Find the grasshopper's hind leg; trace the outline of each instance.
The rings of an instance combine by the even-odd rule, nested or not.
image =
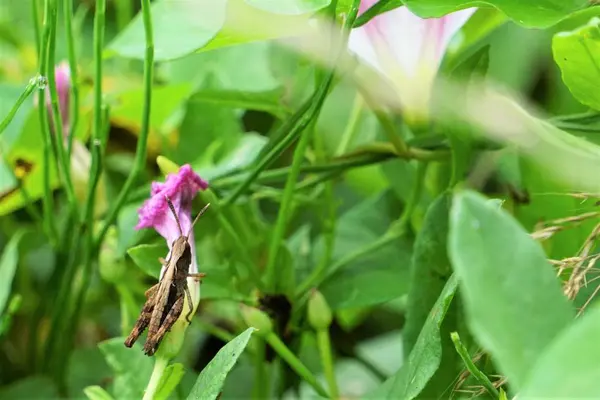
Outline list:
[[[153,355],[158,348],[160,344],[166,333],[170,330],[173,325],[177,320],[181,314],[183,308],[184,298],[180,296],[173,305],[167,314],[162,324],[159,328],[155,335],[147,338],[144,348],[145,353],[149,356]]]
[[[154,295],[158,288],[158,283],[145,292],[145,295],[147,299],[133,328],[130,334],[124,343],[126,347],[131,348],[136,341],[149,324],[154,307],[155,302]]]

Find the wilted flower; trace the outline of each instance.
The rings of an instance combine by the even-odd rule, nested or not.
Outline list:
[[[382,73],[396,85],[406,117],[416,120],[427,118],[432,88],[438,69],[451,40],[476,10],[476,7],[455,12],[439,18],[423,19],[415,15],[406,7],[402,6],[377,16],[361,27],[352,30],[349,39],[349,48],[368,64]],[[378,0],[361,0],[359,12],[363,13],[375,4]]]
[[[151,196],[139,210],[139,221],[135,229],[154,228],[166,240],[169,248],[169,257],[173,243],[180,235],[176,220],[169,208],[166,197],[171,200],[185,236],[189,232],[189,243],[191,248],[192,260],[189,270],[190,273],[198,273],[198,266],[196,258],[196,251],[193,231],[190,229],[192,224],[192,202],[198,192],[207,188],[209,184],[193,171],[189,164],[182,166],[176,174],[169,174],[164,183],[152,182]],[[196,279],[188,278],[188,285],[192,299],[192,304],[194,311],[199,303],[200,293],[200,284]],[[160,276],[164,275],[165,269],[163,265]]]

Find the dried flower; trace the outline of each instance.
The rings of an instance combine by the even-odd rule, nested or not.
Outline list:
[[[352,31],[349,38],[349,48],[368,64],[383,74],[395,84],[406,115],[409,119],[419,120],[427,117],[432,87],[441,62],[452,38],[477,9],[475,8],[464,9],[439,18],[423,19],[415,15],[406,7],[402,6],[377,16],[364,25]],[[361,0],[359,12],[364,12],[375,4],[378,0]]]

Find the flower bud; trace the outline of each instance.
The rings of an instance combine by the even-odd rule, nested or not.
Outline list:
[[[325,297],[317,290],[313,288],[308,301],[308,320],[310,325],[316,330],[328,329],[332,322],[332,312],[326,301]]]
[[[160,170],[164,175],[173,174],[177,173],[179,171],[180,167],[179,165],[167,158],[163,156],[158,156],[156,160],[158,166]]]
[[[185,318],[186,311],[188,308],[187,298],[184,302],[184,310],[181,315],[171,328],[171,330],[165,335],[156,351],[155,356],[158,358],[163,358],[169,360],[171,360],[177,356],[183,346],[186,330],[189,325]]]
[[[251,307],[244,304],[240,304],[240,308],[242,316],[245,322],[249,327],[253,327],[258,329],[257,334],[263,336],[273,331],[273,325],[271,320],[269,316],[264,312],[254,307]]]

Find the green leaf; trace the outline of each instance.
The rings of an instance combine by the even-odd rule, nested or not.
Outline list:
[[[404,295],[408,289],[408,280],[411,250],[411,243],[407,240],[398,240],[360,258],[334,273],[321,284],[319,289],[326,298],[329,305],[334,310],[380,304]],[[399,208],[392,193],[389,191],[381,195],[372,196],[352,208],[342,215],[337,222],[336,233],[332,258],[334,262],[361,248],[379,240],[392,221],[390,214]],[[322,246],[318,246],[320,251],[314,259],[319,261],[322,254]]]
[[[447,248],[448,222],[450,206],[450,197],[449,193],[442,193],[429,207],[424,218],[423,225],[415,241],[412,263],[406,315],[406,320],[403,331],[403,341],[405,354],[409,354],[416,342],[429,313],[439,296],[452,272],[446,249]]]
[[[215,162],[207,157],[203,157],[191,166],[198,172],[198,174],[211,182],[211,186],[217,187],[216,182],[211,179],[225,175],[236,170],[242,169],[248,166],[254,161],[261,150],[269,140],[265,137],[255,133],[246,133],[238,140],[235,148],[221,159]]]
[[[153,25],[155,52],[155,61],[163,61],[178,58],[188,54],[208,43],[220,30],[225,20],[227,2],[223,0],[189,0],[185,1],[171,0],[160,0],[152,3],[151,10]],[[144,59],[146,42],[141,11],[132,21],[108,46],[108,55],[117,54],[123,57]]]
[[[480,51],[482,47],[487,46],[487,37],[508,20],[505,14],[494,8],[478,8],[477,10],[461,28],[459,40],[453,41],[451,45],[444,56],[442,70],[451,70],[467,59],[472,57],[474,52]]]
[[[31,376],[5,386],[0,389],[0,399],[5,400],[21,399],[36,400],[44,400],[60,398],[58,391],[55,384],[50,378],[42,376]]]
[[[19,255],[18,246],[25,232],[21,230],[14,234],[6,245],[0,257],[0,316],[4,313],[9,298],[11,293],[12,284],[18,263]]]
[[[243,0],[193,0],[185,2],[174,0],[161,0],[153,3],[152,9],[155,45],[155,61],[175,60],[198,51],[212,50],[232,45],[300,35],[310,32],[309,20],[312,15],[308,12],[301,14],[276,15],[248,4]],[[140,12],[125,30],[120,33],[109,45],[105,55],[110,57],[115,55],[142,60],[145,55],[145,38],[142,17]],[[284,1],[276,0],[272,4],[285,11]],[[317,3],[330,2],[330,0],[305,0],[310,7],[309,1]]]
[[[101,351],[96,347],[87,347],[85,348],[78,348],[73,351],[69,360],[66,377],[66,385],[68,392],[69,398],[73,398],[80,395],[87,387],[95,387],[112,378],[113,372],[107,364]],[[136,305],[136,312],[139,312],[139,310]]]
[[[472,133],[473,129],[468,126],[457,121],[453,121],[445,127],[452,151],[452,171],[453,183],[460,182],[466,179],[474,159],[477,154],[474,150],[475,135]],[[462,80],[467,88],[471,79],[483,78],[487,73],[489,65],[489,52],[490,46],[488,45],[483,47],[455,67],[450,74],[453,79]]]
[[[438,369],[442,358],[442,346],[440,334],[442,323],[449,308],[457,288],[457,282],[456,275],[451,275],[435,304],[431,310],[414,347],[403,366],[395,375],[391,377],[375,392],[364,397],[371,399],[390,398],[410,400],[418,396]]]
[[[227,107],[223,107],[218,104],[201,101],[187,102],[184,118],[179,128],[180,135],[173,161],[177,163],[192,162],[196,161],[199,157],[203,156],[212,145],[214,151],[215,145],[219,152],[227,153],[237,142],[242,137],[243,129],[237,110]],[[210,87],[216,80],[214,76],[210,76],[204,84]]]
[[[573,31],[556,33],[552,41],[552,48],[554,59],[560,68],[563,80],[575,98],[582,103],[594,109],[600,109],[600,94],[595,89],[600,83],[600,18],[595,17],[590,20],[588,24]]]
[[[9,331],[11,326],[12,326],[13,318],[18,311],[21,307],[23,302],[23,296],[19,294],[14,294],[11,298],[5,311],[0,317],[0,340],[4,334]]]
[[[169,252],[166,243],[162,242],[157,244],[144,244],[133,247],[128,250],[127,253],[138,267],[143,271],[154,278],[159,279],[161,265],[159,261],[159,257],[165,258]]]
[[[124,399],[142,398],[152,372],[153,365],[152,358],[145,356],[142,350],[141,344],[137,343],[131,348],[124,347],[125,337],[117,337],[102,342],[98,345],[108,364],[115,373],[113,392],[117,399]]]
[[[265,11],[271,12],[275,14],[296,15],[315,12],[327,6],[331,3],[331,0],[245,0],[245,2],[252,6]]]
[[[405,5],[414,13],[422,18],[441,17],[452,12],[471,7],[486,5],[490,5],[497,8],[503,12],[516,23],[522,26],[544,28],[555,24],[565,17],[569,14],[582,8],[588,4],[587,0],[542,0],[532,1],[510,0],[486,0],[482,1],[478,0],[474,1],[456,0],[404,0]]]
[[[84,394],[91,400],[113,400],[113,397],[105,390],[101,387],[96,385],[94,386],[90,386],[85,388],[84,390]]]
[[[179,363],[175,363],[168,366],[163,373],[156,393],[154,399],[159,400],[163,400],[167,399],[180,382],[185,373],[183,364]]]
[[[196,400],[212,400],[216,399],[220,392],[229,371],[233,368],[246,346],[255,328],[249,328],[243,332],[222,348],[200,374],[188,398]]]
[[[562,293],[560,284],[540,245],[510,216],[482,196],[470,191],[456,193],[452,206],[450,221],[449,254],[455,271],[459,278],[469,326],[475,338],[493,357],[501,371],[517,389],[522,386],[538,357],[555,336],[571,322],[575,312]]]
[[[4,157],[0,158],[0,216],[5,215],[24,206],[24,199],[21,192],[17,190],[17,183],[9,169],[17,170],[19,165],[28,165],[26,169],[20,168],[25,173],[22,179],[23,185],[32,201],[39,199],[43,196],[43,178],[45,166],[43,159],[43,149],[41,145],[41,131],[38,112],[31,109],[22,126],[22,130],[10,140],[7,135],[3,134],[0,140],[4,146],[4,140],[10,141],[10,147],[3,147],[3,151],[6,151],[6,164]],[[60,185],[56,172],[54,160],[52,154],[49,161],[50,169],[50,189],[57,189]],[[82,125],[86,122],[82,120]],[[13,128],[9,128],[8,133]]]
[[[312,29],[309,22],[312,16],[312,13],[307,13],[295,15],[274,14],[249,5],[245,0],[229,0],[227,8],[227,16],[223,27],[216,37],[203,47],[196,46],[194,50],[203,52],[234,45],[253,42],[269,40],[279,38],[300,36],[310,33]]]
[[[153,107],[150,119],[150,131],[148,141],[149,153],[159,153],[164,151],[165,144],[169,144],[163,132],[168,130],[169,126],[176,111],[180,109],[191,93],[192,89],[192,85],[187,83],[173,85],[155,86],[152,90],[152,104],[157,106]],[[143,113],[144,97],[144,90],[140,89],[129,90],[119,93],[114,100],[115,104],[111,107],[110,118],[113,125],[127,129],[137,136],[141,129],[140,121]]]
[[[597,361],[600,357],[600,349],[597,345],[597,339],[600,334],[600,308],[596,306],[559,334],[540,356],[538,361],[533,367],[528,379],[518,397],[523,399],[544,398],[600,398],[600,365]]]

